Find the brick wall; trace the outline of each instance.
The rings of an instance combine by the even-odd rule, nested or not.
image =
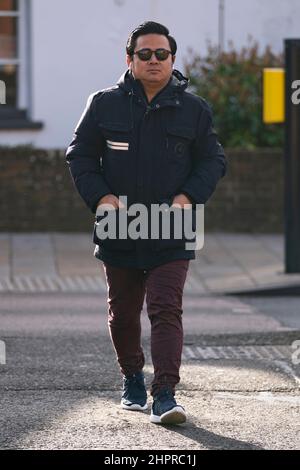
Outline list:
[[[234,149],[227,149],[226,154],[228,158],[228,171],[225,177],[220,181],[216,191],[206,205],[205,212],[206,222],[205,226],[207,230],[217,230],[247,232],[284,232],[284,215],[283,211],[284,201],[284,192],[283,153],[281,149],[271,149],[265,148],[251,151],[246,151]]]
[[[45,150],[27,147],[0,147],[0,231],[90,231],[93,220],[93,216],[78,195],[71,179],[64,155],[64,150]],[[254,151],[233,150],[227,149],[228,165],[228,173],[220,182],[214,195],[206,205],[205,212],[205,230],[237,231],[242,232],[283,232],[283,164],[282,151],[278,149],[258,149]]]

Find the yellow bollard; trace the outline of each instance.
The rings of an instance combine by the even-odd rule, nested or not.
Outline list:
[[[263,68],[263,122],[267,124],[274,123],[283,123],[285,119],[285,70],[282,68]]]

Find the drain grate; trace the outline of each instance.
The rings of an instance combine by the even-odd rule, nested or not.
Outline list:
[[[274,346],[270,345],[262,346],[264,345],[256,346],[216,346],[202,347],[193,345],[191,346],[184,346],[182,357],[185,360],[201,360],[214,359],[218,360],[223,359],[251,359],[270,360],[291,358],[292,352],[293,352],[291,346],[279,345]]]

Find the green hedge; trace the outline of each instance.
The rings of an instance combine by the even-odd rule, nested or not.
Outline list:
[[[185,72],[190,79],[191,90],[208,101],[214,111],[214,124],[220,140],[225,147],[242,147],[248,149],[259,147],[282,147],[284,137],[282,124],[265,125],[262,120],[262,71],[264,67],[283,67],[283,54],[274,54],[268,45],[263,52],[259,52],[259,45],[248,36],[248,45],[237,52],[231,40],[227,51],[219,53],[218,47],[208,43],[206,56],[197,55],[191,48],[189,52],[189,58],[185,60]]]

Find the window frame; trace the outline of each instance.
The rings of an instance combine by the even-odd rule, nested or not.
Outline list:
[[[18,1],[18,10],[14,11],[14,10],[0,10],[0,18],[7,17],[11,17],[16,18],[17,22],[17,38],[16,36],[17,56],[14,58],[2,58],[0,55],[0,66],[10,64],[17,65],[17,79],[16,100],[16,109],[20,109],[20,92],[21,94],[20,85],[21,81],[20,80],[21,76],[20,71],[20,66],[21,62],[20,57],[21,56],[20,51],[20,42],[21,44],[20,35],[21,26],[20,15],[20,7],[22,2]]]
[[[33,109],[32,102],[32,67],[31,52],[32,48],[31,39],[31,0],[19,0],[17,11],[0,10],[0,17],[16,17],[18,22],[17,27],[17,57],[5,59],[0,57],[0,65],[13,64],[17,64],[17,79],[16,102],[16,106],[0,105],[0,129],[18,129],[27,128],[38,129],[44,126],[41,122],[31,122]]]

